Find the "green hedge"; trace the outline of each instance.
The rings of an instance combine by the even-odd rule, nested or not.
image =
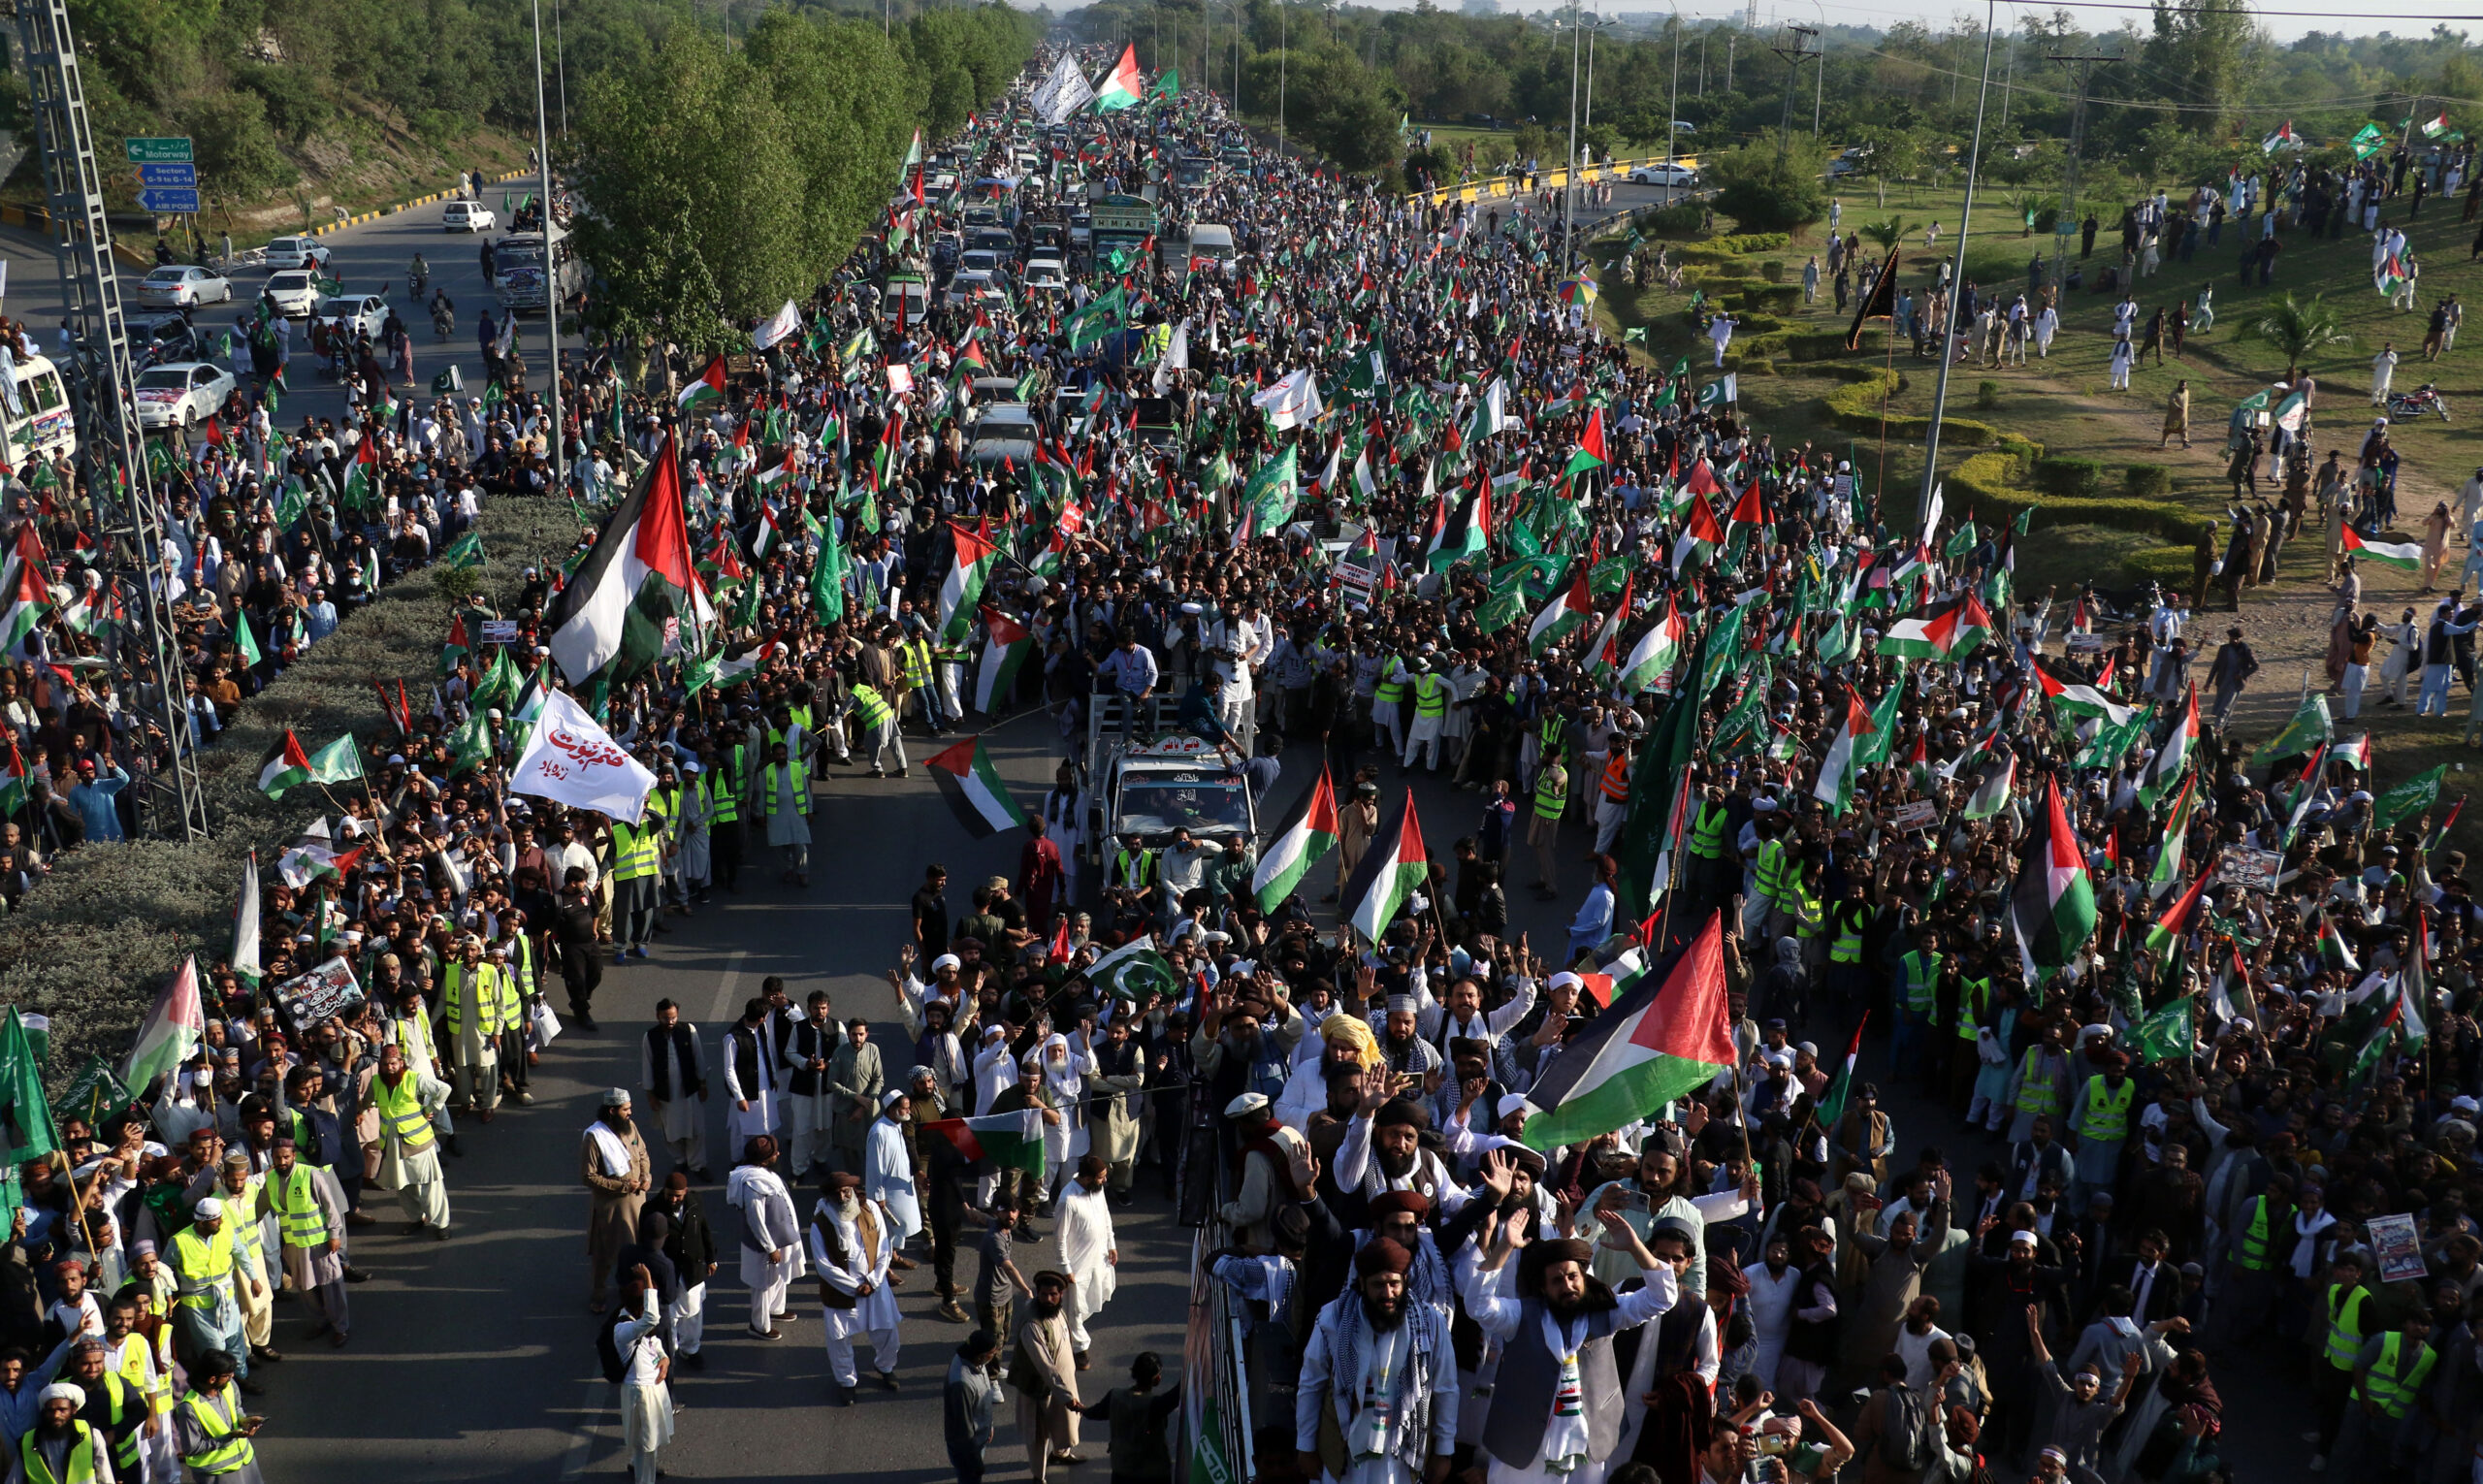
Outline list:
[[[1714,238],[1705,245],[1737,254],[1749,254],[1778,251],[1790,245],[1791,239],[1789,233],[1762,233],[1726,234]]]
[[[2150,499],[2169,495],[2172,485],[2172,471],[2166,467],[2154,465],[2131,465],[2124,470],[2124,486],[2126,494],[2133,498]]]
[[[2033,481],[2037,489],[2049,496],[2070,499],[2091,499],[2100,495],[2103,487],[2104,465],[2097,461],[2075,457],[2055,456],[2039,461],[2033,472]]]
[[[1757,287],[1744,290],[1735,296],[1737,307],[1753,310],[1790,310],[1799,302],[1801,290],[1798,284],[1783,284],[1765,283]]]
[[[2015,483],[2026,462],[2024,451],[2013,448],[1971,455],[1944,478],[1951,509],[1963,499],[1971,501],[1979,517],[1996,520],[2030,508],[2035,511],[2039,525],[2089,525],[2157,536],[2168,542],[2192,543],[2203,517],[2188,507],[2172,501],[2115,498],[2059,498],[2048,496]]]
[[[1908,441],[1921,441],[1929,436],[1929,417],[1889,410],[1883,419],[1882,401],[1884,394],[1892,395],[1904,385],[1902,373],[1883,370],[1871,372],[1823,398],[1830,423],[1844,431],[1878,436],[1884,428],[1889,436]],[[1991,424],[1951,416],[1944,419],[1942,436],[1948,444],[1966,447],[1982,447],[1999,443],[2006,436]]]
[[[1645,211],[1637,219],[1641,230],[1650,235],[1668,239],[1688,237],[1701,230],[1705,217],[1704,209],[1696,203],[1684,203]]]
[[[352,616],[232,717],[215,745],[198,755],[211,838],[195,844],[153,841],[85,846],[59,856],[50,875],[0,925],[0,1000],[50,1017],[50,1067],[66,1074],[92,1052],[118,1059],[160,986],[194,952],[204,965],[227,956],[244,853],[255,849],[267,881],[282,850],[326,804],[315,789],[294,790],[280,803],[255,788],[260,760],[289,727],[313,749],[349,732],[366,746],[385,735],[371,682],[401,677],[417,696],[435,680],[437,654],[453,616],[427,572],[385,587],[377,600]],[[513,605],[526,565],[557,565],[578,532],[565,500],[500,499],[486,501],[478,526],[491,565],[480,574],[485,600]]]
[[[2174,545],[2152,548],[2133,554],[2123,559],[2123,572],[2133,586],[2140,586],[2152,582],[2169,589],[2187,590],[2196,572],[2194,547]]]

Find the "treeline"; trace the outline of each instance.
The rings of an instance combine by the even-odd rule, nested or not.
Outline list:
[[[1042,23],[1031,15],[993,5],[923,12],[885,36],[882,24],[824,10],[769,10],[739,37],[679,27],[638,58],[598,71],[573,102],[573,137],[554,153],[583,205],[573,226],[577,247],[596,274],[590,313],[597,329],[621,336],[657,335],[697,351],[737,339],[726,321],[756,319],[825,281],[864,233],[879,221],[901,183],[903,156],[918,126],[935,145],[1002,95],[1032,55]]]
[[[2271,39],[2237,0],[2178,0],[2112,32],[2082,32],[2061,11],[1994,37],[1986,157],[2009,184],[2057,177],[2082,72],[2089,85],[2082,158],[2138,176],[2203,173],[2211,162],[2257,154],[2258,140],[2290,119],[2299,135],[2342,140],[2371,121],[2392,132],[2413,113],[2483,132],[2483,65],[2465,36],[2442,27],[2418,37]],[[1572,99],[1573,35],[1473,0],[1456,14],[1423,3],[1410,12],[1276,4],[1267,0],[1098,0],[1066,17],[1081,40],[1132,42],[1149,72],[1171,64],[1230,97],[1238,80],[1245,116],[1276,118],[1281,57],[1287,128],[1343,163],[1397,157],[1396,118],[1459,125],[1488,115],[1515,127],[1483,143],[1477,162],[1561,155]],[[1601,152],[1661,151],[1671,119],[1689,124],[1680,147],[1711,153],[1791,127],[1829,145],[1875,144],[1880,172],[1927,179],[1961,168],[1945,151],[1972,131],[1984,51],[1983,28],[1965,22],[1941,31],[1911,21],[1881,31],[1833,26],[1809,45],[1824,61],[1789,61],[1786,30],[1670,19],[1653,27],[1608,29],[1594,39],[1591,143]],[[1464,165],[1463,146],[1417,166]],[[2115,58],[2086,67],[2051,58],[2083,55]]]

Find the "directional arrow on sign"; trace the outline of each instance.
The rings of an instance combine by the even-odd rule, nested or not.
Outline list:
[[[196,166],[192,163],[141,163],[137,170],[140,185],[147,187],[195,189],[199,186]]]
[[[143,210],[158,215],[194,214],[202,210],[199,190],[193,189],[165,188],[142,189],[138,194],[138,202]]]

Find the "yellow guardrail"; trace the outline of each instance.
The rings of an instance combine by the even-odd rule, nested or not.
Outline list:
[[[1411,194],[1405,200],[1410,204],[1442,205],[1509,197],[1530,189],[1555,190],[1566,188],[1569,173],[1564,166],[1533,173],[1532,186],[1526,184],[1530,177],[1523,174],[1494,177]],[[1626,177],[1631,171],[1645,166],[1667,163],[1664,156],[1649,155],[1583,167],[1578,173],[1579,183],[1590,184]],[[1673,155],[1669,163],[1693,170],[1698,168],[1698,157],[1693,153]]]

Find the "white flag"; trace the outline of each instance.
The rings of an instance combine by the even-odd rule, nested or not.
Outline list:
[[[654,775],[614,742],[607,732],[569,695],[556,692],[546,694],[542,711],[526,751],[511,772],[512,790],[599,812],[614,820],[634,823],[641,816],[645,799],[656,784]]]
[[[1324,408],[1312,371],[1306,369],[1291,372],[1252,399],[1253,404],[1266,412],[1274,430],[1282,431],[1306,425],[1320,416]]]
[[[754,342],[757,348],[763,351],[791,336],[801,328],[801,317],[793,302],[789,299],[776,314],[758,328],[754,337]]]

